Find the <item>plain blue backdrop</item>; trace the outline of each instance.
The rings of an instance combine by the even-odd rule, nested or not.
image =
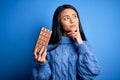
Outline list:
[[[119,36],[120,26],[120,1],[118,0],[66,0],[17,0],[0,0],[0,80],[28,80],[32,79],[32,69],[34,64],[33,51],[39,32],[41,27],[43,26],[49,29],[51,29],[53,13],[58,6],[64,4],[70,4],[76,7],[79,13],[85,34],[86,34],[87,38],[91,45],[93,49],[93,51],[97,58],[101,67],[102,71],[101,74],[94,80],[120,80],[119,73],[120,75],[120,40]]]

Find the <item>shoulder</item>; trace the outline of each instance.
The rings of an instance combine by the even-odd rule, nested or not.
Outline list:
[[[49,44],[47,47],[47,51],[50,51],[56,48],[58,46],[55,44]]]

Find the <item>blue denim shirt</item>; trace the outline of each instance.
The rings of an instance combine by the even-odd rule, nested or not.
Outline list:
[[[54,46],[55,45],[48,45],[47,60],[47,62],[43,64],[42,63],[36,62],[36,63],[33,69],[33,74],[34,80],[93,80],[100,72],[100,68],[98,63],[90,48],[90,47],[87,41],[83,41],[83,43],[82,44],[78,44],[73,40],[69,37],[62,37],[62,39],[58,47],[51,51],[48,50]]]

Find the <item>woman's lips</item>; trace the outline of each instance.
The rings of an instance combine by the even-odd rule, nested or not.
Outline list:
[[[66,31],[66,33],[72,32],[74,32],[72,31],[77,32],[77,29],[75,30]]]
[[[74,24],[69,27],[76,27],[76,24]]]

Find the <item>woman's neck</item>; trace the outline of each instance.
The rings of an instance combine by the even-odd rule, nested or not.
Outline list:
[[[68,36],[67,33],[69,32],[64,31],[63,34],[63,36]]]

